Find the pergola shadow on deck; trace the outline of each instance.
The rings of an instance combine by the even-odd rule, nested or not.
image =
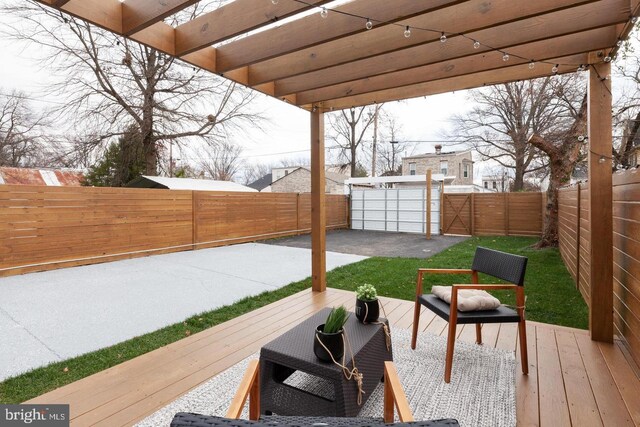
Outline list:
[[[62,402],[70,404],[73,426],[100,425],[113,427],[130,425],[150,415],[200,384],[258,351],[260,347],[323,308],[343,304],[352,310],[355,302],[355,293],[328,288],[323,294],[306,290],[127,362],[33,399],[30,403],[47,403]],[[627,426],[640,425],[640,383],[618,343],[598,343],[590,339],[587,331],[532,322],[528,322],[529,354],[529,376],[522,376],[520,366],[516,367],[517,425],[584,426]],[[488,324],[483,327],[483,345],[509,350],[516,350],[517,324]],[[411,327],[414,302],[381,297],[393,329]],[[446,323],[428,310],[421,315],[421,328],[424,332],[442,335],[446,334]],[[458,329],[458,339],[475,343],[475,325],[466,325]]]

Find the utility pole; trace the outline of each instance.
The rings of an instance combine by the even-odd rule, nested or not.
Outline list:
[[[169,157],[170,157],[169,162],[169,177],[173,177],[173,160],[172,149],[173,143],[171,140],[169,144],[170,144]]]
[[[377,144],[378,124],[378,114],[380,106],[376,105],[374,112],[374,126],[373,135],[372,158],[372,177],[376,177],[377,148]]]

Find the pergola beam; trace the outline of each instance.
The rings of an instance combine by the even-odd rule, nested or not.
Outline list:
[[[552,75],[551,70],[540,67],[530,69],[527,63],[478,73],[423,83],[359,95],[346,97],[323,102],[324,111],[349,108],[353,106],[373,105],[373,104],[431,95],[468,89],[521,80],[538,78]],[[555,58],[550,61],[562,64],[574,64],[587,63],[587,54],[580,54],[567,57]],[[568,73],[577,71],[574,66],[559,65],[558,74]],[[297,103],[303,108],[308,109],[312,107],[308,104]]]
[[[306,11],[315,5],[326,3],[331,0],[306,0],[310,5],[293,1],[283,1],[275,5],[268,1],[257,2],[253,0],[236,0],[220,8],[196,18],[176,28],[176,52],[181,56],[250,31],[266,26],[295,14]]]
[[[250,66],[250,85],[256,85],[331,67],[398,51],[404,52],[416,56],[417,52],[410,52],[410,48],[439,40],[440,35],[425,31],[413,31],[410,38],[403,38],[401,28],[393,26],[383,26],[369,31],[342,38],[254,64]],[[515,21],[542,16],[539,20],[528,20],[527,31],[537,31],[539,26],[545,26],[543,15],[586,4],[584,0],[538,0],[524,3],[507,0],[496,0],[489,3],[483,0],[471,0],[464,3],[441,9],[403,21],[403,23],[419,28],[439,28],[447,21],[447,31],[461,33],[471,33]],[[587,19],[591,21],[598,16],[597,11],[571,14],[559,25],[560,29],[566,26],[574,26],[577,20]],[[617,11],[624,8],[628,19],[628,12],[624,6],[627,0],[602,0],[596,3],[606,4],[606,9]],[[520,37],[523,31],[516,31],[506,35],[513,37]],[[485,33],[477,33],[478,39],[484,41]],[[494,38],[499,35],[493,32],[492,39],[486,43],[494,43]],[[538,32],[539,37],[545,37],[544,33]],[[559,29],[552,29],[556,34]],[[328,24],[323,20],[325,28]],[[581,26],[582,31],[587,27]]]
[[[276,95],[284,95],[333,85],[345,82],[417,67],[490,51],[485,45],[475,50],[470,40],[460,37],[451,37],[444,45],[438,40],[429,43],[411,47],[386,54],[355,61],[350,63],[282,79],[276,81]],[[603,2],[565,10],[553,14],[530,18],[501,25],[469,34],[469,37],[475,37],[479,40],[486,40],[493,48],[506,49],[515,53],[513,46],[539,41],[546,41],[557,44],[554,38],[622,22],[629,19],[626,12],[612,6],[616,2],[620,4],[621,0],[608,0]],[[546,59],[538,53],[530,53],[520,49],[519,54],[530,59],[541,60]],[[254,69],[250,66],[250,82],[255,78]],[[517,31],[518,26],[532,29],[526,32]],[[314,59],[307,59],[308,68],[312,68]],[[591,49],[600,49],[602,45]],[[565,55],[559,53],[554,56]]]
[[[123,34],[130,35],[161,21],[167,17],[188,7],[198,2],[200,0],[127,0],[122,4],[123,12],[123,17],[122,26]]]
[[[342,14],[329,12],[332,17],[324,19],[318,14],[313,14],[279,27],[272,28],[219,47],[218,52],[218,71],[224,72],[252,64],[261,61],[293,52],[356,33],[368,32],[365,28],[365,21],[355,17]],[[413,16],[430,12],[449,5],[460,3],[462,0],[434,0],[427,2],[411,0],[358,0],[336,8],[346,13],[364,16],[370,16],[374,19],[389,22],[405,21]],[[395,26],[396,34],[402,38],[402,29]]]
[[[501,52],[488,52],[443,62],[377,76],[323,88],[297,93],[297,99],[300,104],[305,104],[384,90],[458,76],[470,75],[480,72],[494,70],[504,67],[504,63]],[[513,55],[509,62],[515,64],[529,64],[530,60],[519,58],[515,55],[523,56],[529,54],[533,57],[545,61],[549,61],[558,55],[567,56],[578,54],[590,49],[600,49],[615,43],[617,36],[616,27],[606,27],[561,37],[548,41],[541,41],[514,47],[509,50]],[[541,67],[545,73],[551,73],[552,65],[538,63],[536,67]],[[576,63],[574,69],[581,65]],[[277,90],[276,95],[281,95]]]

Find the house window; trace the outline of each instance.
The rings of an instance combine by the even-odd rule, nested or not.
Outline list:
[[[497,189],[497,182],[495,181],[492,182],[493,185],[493,189]]]
[[[464,178],[468,178],[470,174],[469,173],[469,166],[468,164],[464,164],[463,169],[463,176]]]
[[[440,163],[440,172],[446,176],[448,172],[448,161],[444,160],[443,159]]]
[[[410,176],[411,175],[416,175],[416,163],[409,163]]]
[[[488,189],[488,181],[484,181],[484,188],[487,189]]]

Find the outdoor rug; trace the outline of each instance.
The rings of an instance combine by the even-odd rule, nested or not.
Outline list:
[[[457,341],[451,382],[447,384],[443,380],[444,373],[446,338],[421,332],[415,352],[410,349],[410,330],[392,329],[394,362],[414,416],[416,420],[456,418],[462,426],[473,427],[511,427],[516,425],[515,374],[516,364],[513,352]],[[167,427],[176,412],[192,412],[211,415],[224,416],[250,360],[258,358],[256,353],[194,389],[136,425],[142,427]],[[383,386],[379,385],[359,412],[361,417],[382,417]],[[318,383],[308,388],[309,378],[295,374],[289,379],[299,387],[312,389],[322,395],[323,391],[317,389]]]

